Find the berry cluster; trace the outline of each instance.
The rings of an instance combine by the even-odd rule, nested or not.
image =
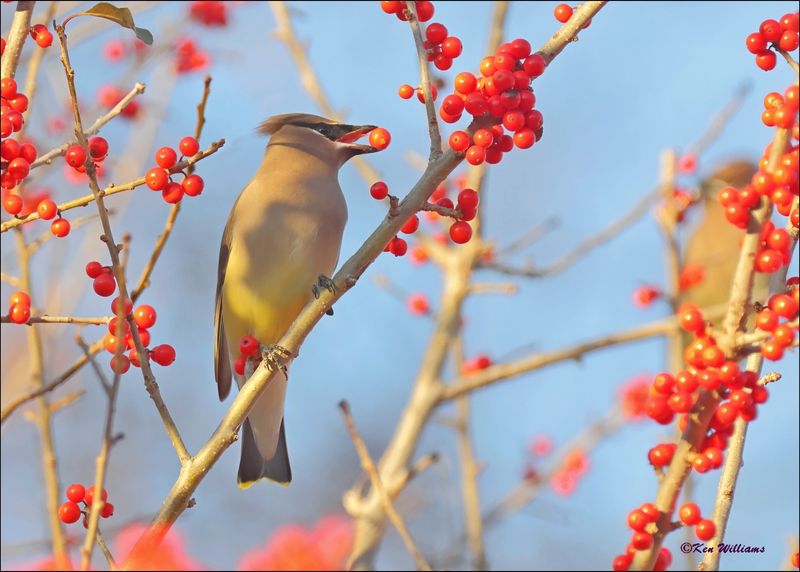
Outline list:
[[[762,70],[769,71],[775,68],[777,59],[774,49],[779,49],[786,52],[791,52],[797,49],[800,42],[798,34],[800,28],[798,12],[785,14],[779,21],[772,19],[764,20],[759,27],[759,31],[748,35],[745,42],[747,50],[755,55],[755,63]]]
[[[634,531],[631,540],[624,554],[616,556],[612,563],[612,570],[617,571],[627,571],[631,566],[635,552],[649,549],[653,543],[653,535],[646,530],[654,528],[659,516],[659,512],[654,503],[643,503],[638,509],[632,510],[629,514],[627,520],[629,527]],[[653,568],[654,572],[667,570],[673,560],[669,549],[661,547]]]
[[[17,324],[23,324],[27,322],[31,315],[31,303],[29,295],[23,291],[17,291],[9,298],[9,310],[8,314],[11,321]]]
[[[411,16],[404,1],[381,1],[381,9],[388,14],[394,14],[400,21],[408,21]],[[426,22],[432,18],[435,10],[432,2],[425,0],[418,0],[414,2],[417,15],[417,19],[421,22]]]
[[[800,304],[798,297],[800,290],[798,278],[794,277],[787,281],[787,289],[788,293],[771,295],[767,307],[760,310],[756,316],[756,326],[759,330],[771,333],[771,337],[761,345],[761,352],[764,358],[773,361],[779,360],[783,357],[784,351],[793,344],[798,330],[797,321]],[[785,319],[782,323],[781,318]]]
[[[83,514],[84,516],[83,523],[84,527],[88,527],[88,513],[94,501],[94,486],[90,486],[86,489],[82,484],[76,483],[67,488],[66,493],[67,501],[60,505],[58,512],[59,519],[66,524],[71,524],[77,522]],[[101,493],[102,505],[100,516],[103,518],[110,518],[114,513],[114,504],[107,502],[108,496],[107,490],[103,489]],[[84,507],[82,509],[79,503],[83,503]]]
[[[117,105],[125,96],[126,92],[120,88],[112,85],[104,85],[99,88],[97,94],[97,99],[100,106],[106,109],[110,109]],[[137,117],[141,108],[137,100],[132,100],[121,111],[120,116],[129,119],[133,119]]]
[[[172,147],[161,147],[156,151],[155,160],[157,166],[148,170],[145,175],[145,183],[152,191],[162,191],[162,196],[165,202],[173,204],[180,202],[184,195],[191,196],[196,196],[202,193],[204,186],[204,180],[199,176],[194,174],[185,176],[181,184],[172,181],[170,171],[178,162],[178,153]],[[178,147],[183,157],[191,157],[197,154],[199,150],[199,144],[195,138],[187,136],[180,141]]]
[[[239,343],[239,355],[234,362],[234,370],[236,374],[243,376],[245,373],[245,368],[247,359],[255,356],[258,354],[260,345],[257,339],[252,336],[243,336]]]
[[[131,314],[136,325],[142,346],[146,348],[150,345],[150,336],[149,329],[155,325],[157,315],[155,309],[149,305],[140,305],[134,311],[132,301],[118,296],[111,302],[111,310],[114,316],[108,323],[108,330],[103,339],[104,348],[111,354],[116,354],[118,342],[118,333],[123,334],[122,347],[130,350],[128,355],[121,354],[112,358],[110,364],[113,371],[120,374],[126,373],[131,364],[140,368],[140,362],[131,333],[128,318]],[[116,281],[109,266],[102,266],[98,261],[92,261],[86,264],[86,275],[94,279],[93,286],[96,293],[101,296],[106,297],[111,296],[116,290]],[[174,362],[176,355],[174,348],[168,344],[162,344],[148,350],[149,359],[162,366],[168,366]],[[118,321],[119,304],[124,303],[122,310],[125,319]]]
[[[196,71],[201,71],[209,67],[211,63],[211,58],[209,53],[197,47],[196,43],[192,38],[184,37],[176,41],[175,48],[175,56],[176,54],[175,67],[177,73],[181,74]]]
[[[189,10],[190,19],[208,27],[224,27],[228,24],[227,2],[215,0],[216,1],[192,1]]]
[[[769,127],[778,127],[786,129],[790,129],[796,126],[797,122],[798,106],[800,103],[800,95],[797,83],[793,84],[785,89],[783,96],[776,92],[771,92],[766,95],[764,99],[764,110],[761,117],[764,124]]]
[[[759,169],[753,176],[750,183],[742,189],[737,189],[729,186],[722,189],[719,195],[720,204],[725,208],[725,216],[730,223],[740,228],[746,228],[750,219],[750,211],[759,207],[763,198],[772,202],[779,213],[784,216],[792,216],[792,224],[796,226],[796,215],[791,212],[793,202],[798,193],[798,149],[796,145],[782,156],[778,166],[771,173],[766,170],[770,146],[768,146],[759,164]],[[773,272],[783,266],[782,262],[773,270],[764,270],[775,265],[771,264],[756,266],[760,271]],[[793,117],[797,115],[797,107],[793,112]],[[762,236],[762,239],[767,240],[768,236]],[[793,129],[797,130],[796,122]]]
[[[546,61],[541,54],[531,54],[531,44],[525,39],[516,39],[499,47],[493,56],[487,56],[480,63],[481,79],[469,72],[460,72],[454,79],[454,93],[444,98],[439,113],[444,122],[455,123],[460,119],[464,111],[476,118],[487,114],[499,122],[490,129],[479,129],[470,137],[465,131],[456,131],[449,137],[450,148],[457,152],[464,152],[467,161],[474,166],[485,162],[495,164],[500,162],[504,153],[511,151],[514,146],[523,149],[531,147],[543,134],[543,118],[541,112],[534,109],[536,99],[531,86],[532,80],[544,72]],[[505,130],[512,132],[514,136],[505,134]]]

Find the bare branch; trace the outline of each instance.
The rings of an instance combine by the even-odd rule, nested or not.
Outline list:
[[[419,570],[433,570],[417,547],[402,518],[396,510],[389,495],[383,485],[374,462],[370,456],[365,443],[356,428],[348,405],[346,401],[340,401],[339,406],[343,413],[345,425],[350,433],[363,468],[368,475],[373,486],[380,496],[385,511],[397,530],[407,549],[414,559]]]
[[[0,77],[6,78],[7,77],[14,78],[22,51],[23,46],[29,34],[32,11],[36,2],[24,0],[18,2],[14,14],[8,33],[6,41],[6,47],[1,60],[0,69]]]
[[[421,85],[425,101],[425,105],[428,121],[428,128],[431,142],[429,160],[433,160],[442,154],[442,142],[432,92],[429,63],[422,35],[421,22],[418,20],[415,1],[411,0],[406,0],[407,12],[412,15],[408,19],[414,38],[419,61]]]

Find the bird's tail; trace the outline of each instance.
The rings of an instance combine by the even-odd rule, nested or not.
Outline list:
[[[286,486],[291,482],[291,470],[289,461],[283,420],[281,421],[280,432],[276,450],[271,458],[265,459],[260,452],[256,444],[253,432],[249,420],[245,420],[242,429],[242,441],[241,456],[237,480],[240,488],[246,489],[259,480],[265,478]]]

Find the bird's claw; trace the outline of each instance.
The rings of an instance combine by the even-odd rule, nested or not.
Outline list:
[[[286,364],[286,361],[292,357],[292,352],[289,350],[277,344],[270,344],[265,346],[261,346],[261,355],[263,360],[267,365],[268,369],[272,371],[281,370],[284,375],[288,377],[288,372]]]
[[[332,279],[320,273],[317,283],[312,286],[312,291],[316,299],[318,299],[322,288],[329,290],[332,294],[336,294],[336,288],[334,283]]]

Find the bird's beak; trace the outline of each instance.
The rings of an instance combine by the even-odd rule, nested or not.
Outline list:
[[[347,148],[355,152],[355,154],[372,153],[378,151],[378,149],[369,145],[357,144],[358,139],[375,129],[377,126],[369,125],[360,126],[346,125],[340,125],[346,132],[334,141],[345,144]]]

